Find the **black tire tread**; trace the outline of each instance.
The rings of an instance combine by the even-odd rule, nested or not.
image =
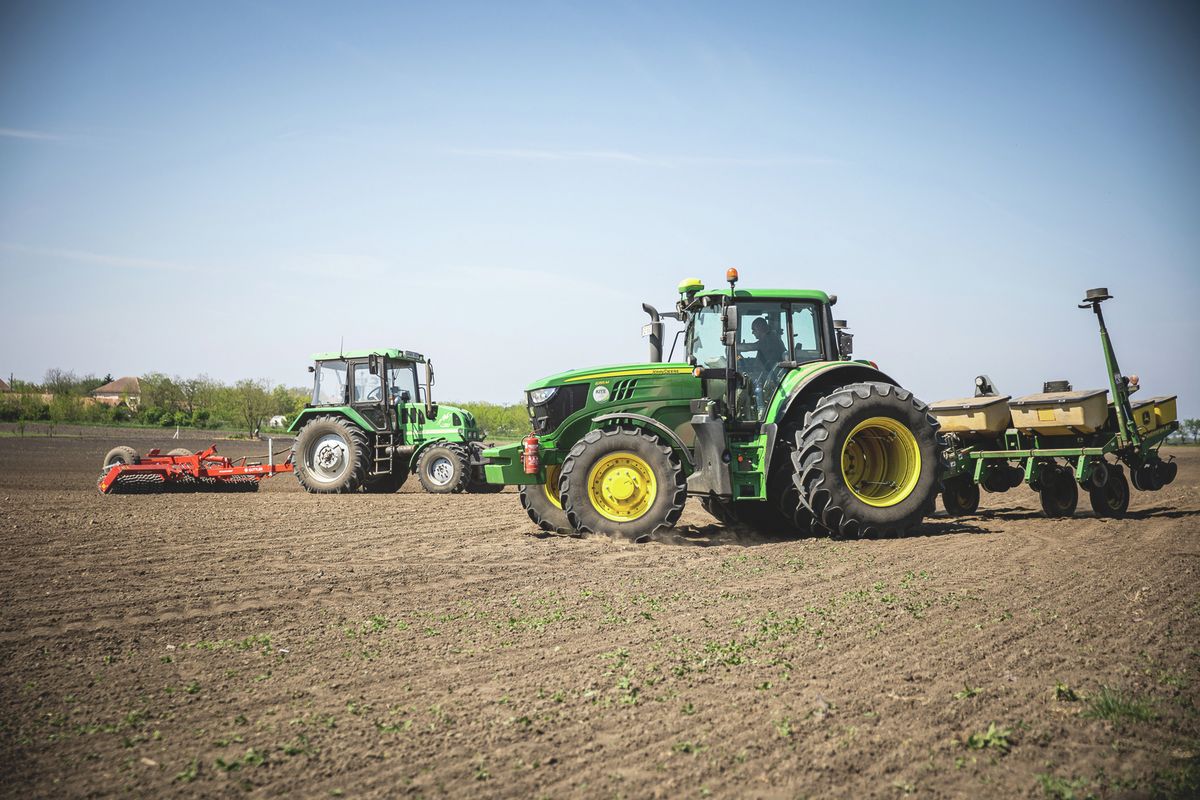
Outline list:
[[[865,523],[832,501],[830,485],[840,470],[840,464],[827,464],[822,446],[833,436],[833,428],[856,403],[869,400],[874,395],[885,398],[891,396],[902,403],[909,403],[917,413],[923,415],[935,438],[940,423],[928,412],[928,406],[919,400],[909,391],[890,384],[878,382],[862,382],[842,386],[821,399],[812,411],[806,414],[803,429],[796,434],[796,449],[792,455],[795,482],[801,505],[807,508],[816,522],[836,538],[865,537],[908,530],[917,526],[932,509],[937,493],[936,472],[940,464],[934,463],[935,478],[925,501],[905,515],[884,525]],[[935,445],[934,452],[935,459],[941,457]]]
[[[426,492],[433,494],[443,494],[460,493],[464,491],[470,480],[470,457],[466,446],[458,443],[437,442],[424,450],[418,459],[416,470],[419,481]],[[427,479],[427,466],[439,451],[447,451],[457,463],[458,468],[456,478],[444,486],[440,486]]]
[[[643,441],[664,456],[673,474],[665,481],[658,475],[659,491],[669,492],[670,502],[661,519],[655,522],[649,530],[642,531],[632,538],[639,540],[672,527],[678,522],[687,499],[687,486],[681,463],[671,447],[665,444],[656,436],[636,427],[615,426],[617,427],[589,431],[572,447],[563,463],[560,475],[560,491],[563,507],[574,530],[581,534],[605,533],[582,523],[572,508],[572,495],[576,481],[586,482],[586,477],[576,477],[574,473],[579,459],[588,448],[609,437],[630,436]]]
[[[298,432],[294,447],[293,467],[297,479],[303,488],[310,493],[321,494],[343,494],[358,491],[366,481],[369,471],[369,454],[367,436],[360,428],[341,417],[329,415],[323,415],[314,418]],[[313,436],[311,432],[326,424],[333,426],[340,432],[347,441],[354,444],[353,462],[341,484],[334,486],[329,486],[306,482],[306,470],[304,462],[304,448],[307,444],[306,434]]]

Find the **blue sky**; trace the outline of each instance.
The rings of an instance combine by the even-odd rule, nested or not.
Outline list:
[[[1190,6],[1153,3],[665,3],[399,4],[7,2],[0,9],[0,271],[8,333],[0,341],[0,373],[36,380],[50,366],[117,375],[158,371],[305,384],[312,351],[390,344],[429,353],[438,365],[440,397],[516,401],[527,381],[558,370],[642,358],[641,301],[670,307],[678,280],[695,275],[715,285],[727,266],[740,267],[743,285],[825,289],[839,295],[838,316],[850,319],[858,350],[928,400],[970,393],[972,376],[983,371],[1013,395],[1037,391],[1044,379],[1069,378],[1080,388],[1105,382],[1092,316],[1074,307],[1087,287],[1107,285],[1117,298],[1106,307],[1123,366],[1153,394],[1179,393],[1183,413],[1200,416],[1200,321],[1200,21]]]

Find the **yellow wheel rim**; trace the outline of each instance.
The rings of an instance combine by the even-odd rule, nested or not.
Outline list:
[[[560,509],[562,508],[561,500],[558,494],[558,486],[561,467],[556,464],[554,465],[548,465],[545,470],[546,477],[546,481],[543,485],[543,489],[548,500],[556,507]]]
[[[647,462],[635,454],[627,452],[616,452],[604,456],[591,468],[587,483],[589,500],[598,513],[611,521],[624,522],[636,520],[648,512],[656,499],[657,487],[654,471]]]
[[[899,421],[889,417],[872,417],[861,422],[852,429],[843,446],[841,459],[843,479],[854,495],[863,502],[873,507],[889,507],[899,504],[911,494],[919,479],[921,468],[921,457],[917,440],[910,430]]]

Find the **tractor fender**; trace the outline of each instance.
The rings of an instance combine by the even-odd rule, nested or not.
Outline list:
[[[694,468],[691,453],[674,431],[659,421],[641,414],[616,412],[602,415],[593,418],[592,423],[601,423],[619,420],[628,420],[633,422],[636,427],[645,428],[665,438],[672,448],[677,451],[690,473]]]
[[[793,408],[797,402],[816,393],[827,394],[831,388],[857,382],[872,381],[898,386],[898,382],[878,369],[860,362],[840,362],[821,367],[805,377],[792,388],[781,402],[772,421],[772,428],[768,433],[763,463],[769,466],[777,443],[776,426],[793,414]]]
[[[287,430],[288,433],[298,434],[302,428],[312,420],[318,417],[339,417],[344,418],[368,433],[374,433],[375,429],[359,414],[353,408],[343,407],[322,407],[318,406],[303,409]]]
[[[410,473],[415,472],[418,461],[422,453],[430,447],[441,444],[447,444],[449,440],[442,438],[438,438],[424,442],[416,447],[412,452],[409,460],[408,469]]]

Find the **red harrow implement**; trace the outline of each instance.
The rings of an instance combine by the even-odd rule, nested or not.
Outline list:
[[[290,458],[275,465],[272,445],[268,442],[269,451],[265,462],[248,462],[246,457],[235,460],[217,455],[215,445],[199,453],[177,448],[164,455],[157,448],[142,457],[131,446],[114,447],[105,458],[103,471],[97,485],[101,494],[206,491],[257,491],[261,480],[277,473],[294,471]]]

